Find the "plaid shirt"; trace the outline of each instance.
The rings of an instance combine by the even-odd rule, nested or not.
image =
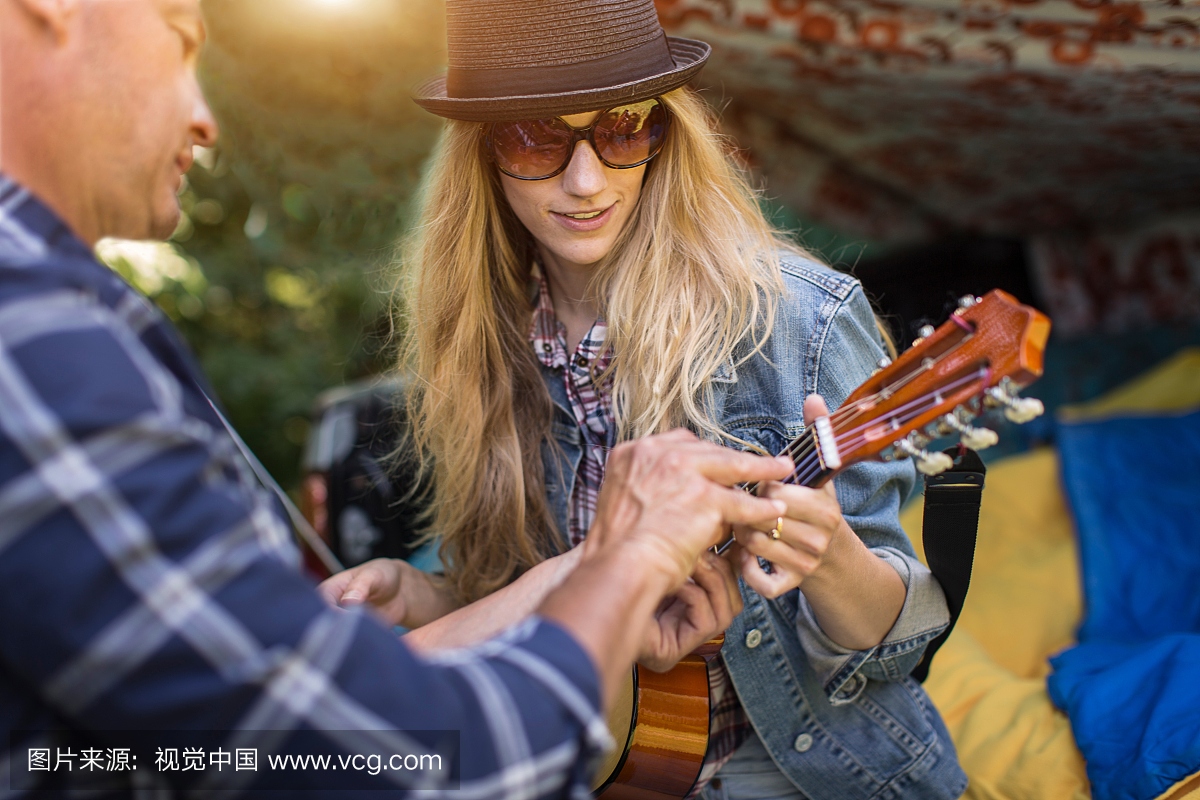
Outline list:
[[[0,174],[0,618],[0,728],[13,736],[0,746],[0,795],[8,795],[32,745],[55,741],[112,745],[110,731],[204,731],[224,745],[260,743],[270,731],[283,743],[307,741],[332,754],[419,753],[421,731],[458,731],[458,787],[419,772],[333,773],[313,796],[341,796],[346,788],[433,789],[452,798],[588,797],[586,763],[611,741],[599,712],[597,676],[587,655],[561,628],[534,618],[478,648],[419,659],[365,614],[328,609],[298,570],[298,555],[274,499],[258,485],[203,395],[200,374],[173,329],[150,304],[110,271],[44,206]],[[280,788],[272,771],[205,773],[210,788]],[[130,796],[136,786],[171,792],[179,775],[155,773],[150,762],[114,787],[116,796]],[[24,772],[69,787],[74,775]],[[305,780],[318,787],[323,777],[309,772]]]
[[[595,379],[604,373],[611,361],[611,350],[605,346],[606,325],[602,319],[597,319],[577,347],[573,355],[567,355],[565,327],[557,320],[546,280],[538,264],[534,264],[533,277],[538,283],[538,294],[531,327],[530,338],[538,358],[546,367],[561,369],[566,393],[584,440],[583,453],[570,503],[569,536],[571,545],[576,546],[583,541],[594,519],[598,494],[603,478],[608,453],[614,445],[615,435],[611,380],[599,385]]]
[[[607,455],[615,443],[615,422],[613,413],[611,380],[598,385],[594,377],[602,374],[611,362],[611,349],[605,346],[606,324],[598,318],[572,354],[568,356],[565,327],[556,317],[546,279],[536,262],[532,272],[538,291],[529,339],[541,363],[550,368],[560,368],[571,409],[583,434],[585,444],[570,502],[569,533],[571,545],[576,546],[582,542],[594,519],[597,499],[603,479]],[[688,798],[697,796],[753,731],[722,660],[719,656],[708,663],[708,674],[711,706],[709,746],[698,781]]]

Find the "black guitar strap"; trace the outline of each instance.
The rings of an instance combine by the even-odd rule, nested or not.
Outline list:
[[[956,461],[951,470],[925,479],[923,546],[929,568],[944,590],[950,616],[949,627],[929,643],[921,660],[911,675],[918,681],[924,683],[933,657],[952,632],[962,609],[968,590],[972,571],[980,508],[986,468],[976,451],[956,447],[943,451]]]

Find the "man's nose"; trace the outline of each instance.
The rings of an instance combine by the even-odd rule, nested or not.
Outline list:
[[[579,197],[592,197],[600,193],[607,185],[606,167],[587,140],[577,142],[571,160],[563,174],[563,189],[569,194]]]
[[[198,92],[194,102],[191,125],[193,144],[205,147],[211,147],[216,144],[219,136],[219,127],[205,99]]]

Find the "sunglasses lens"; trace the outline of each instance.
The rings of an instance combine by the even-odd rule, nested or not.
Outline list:
[[[494,126],[491,133],[492,149],[498,165],[505,173],[522,178],[538,178],[547,176],[557,171],[566,162],[572,141],[572,132],[566,124],[555,118],[499,123]]]
[[[658,99],[653,99],[611,109],[595,122],[594,139],[599,154],[604,161],[613,166],[629,166],[645,162],[658,153],[665,138],[666,128],[666,109]]]

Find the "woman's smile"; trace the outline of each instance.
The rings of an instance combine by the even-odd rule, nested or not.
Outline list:
[[[551,211],[550,215],[565,228],[572,231],[587,232],[597,230],[605,225],[613,216],[612,211],[618,204],[614,203],[605,208],[592,210],[567,212]]]

